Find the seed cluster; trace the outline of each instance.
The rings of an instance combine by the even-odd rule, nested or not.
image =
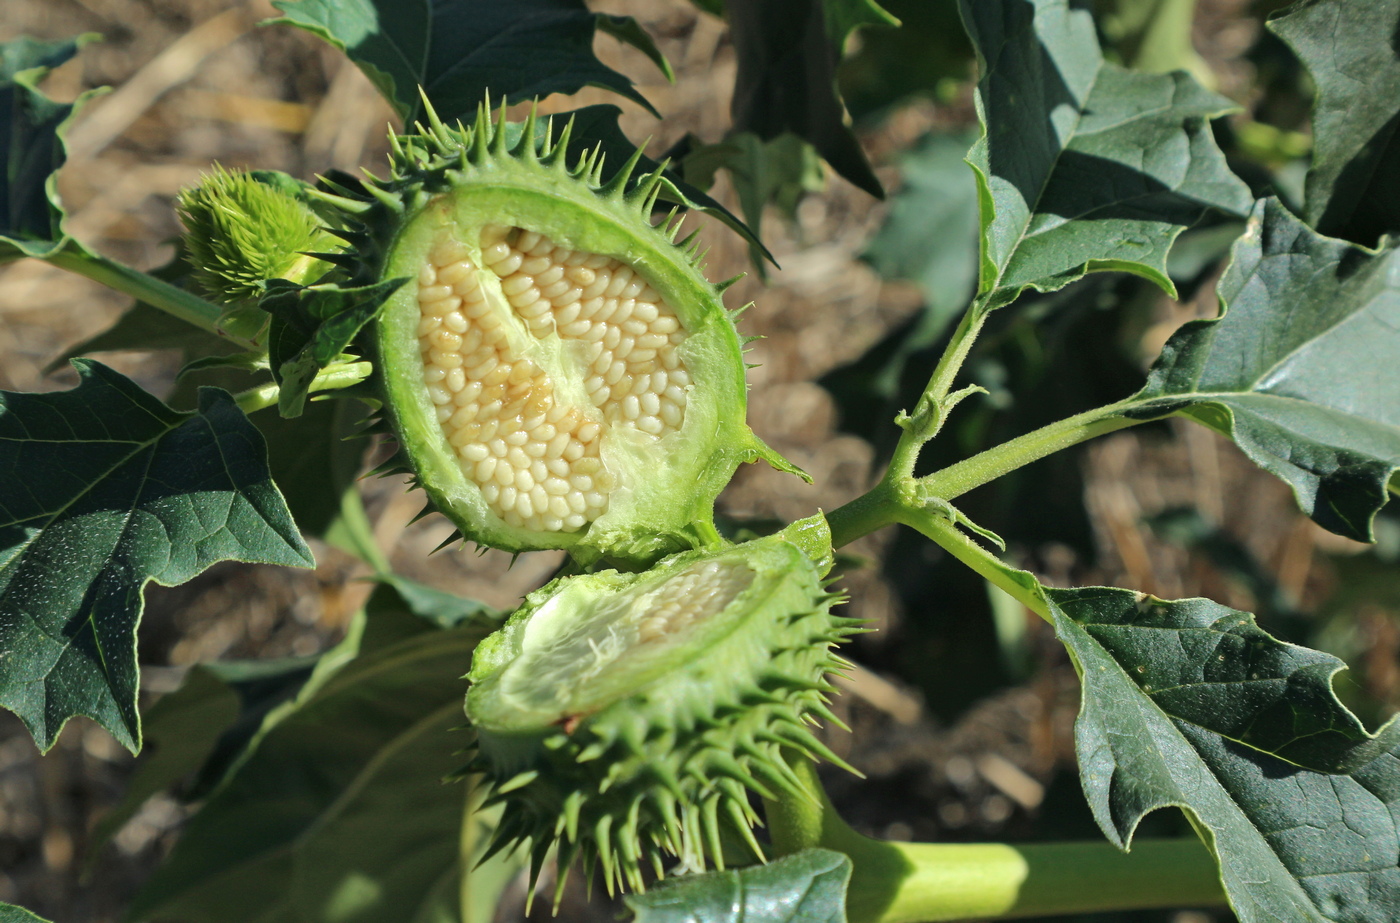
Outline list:
[[[509,525],[539,531],[576,531],[603,514],[619,481],[600,456],[601,439],[611,426],[630,427],[657,439],[681,427],[691,382],[677,348],[687,336],[673,310],[631,268],[609,257],[561,247],[536,232],[490,225],[480,235],[481,267],[472,262],[468,247],[447,234],[434,245],[418,277],[419,336],[425,382],[446,437],[468,477],[478,485],[490,509]],[[530,342],[550,337],[572,342],[567,352],[581,361],[585,402],[572,407],[562,398],[550,374],[530,357]]]
[[[680,633],[700,619],[722,611],[753,581],[754,571],[739,560],[724,562],[711,560],[691,567],[670,578],[647,600],[646,609],[638,624],[638,641],[643,643],[664,641],[668,636]]]

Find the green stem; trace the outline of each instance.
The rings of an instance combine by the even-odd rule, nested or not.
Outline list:
[[[956,524],[935,513],[921,510],[905,509],[900,512],[898,521],[915,529],[988,581],[1048,621],[1051,620],[1049,607],[1040,591],[1040,584],[1028,575],[1007,565],[960,529]]]
[[[992,917],[1007,918],[1102,911],[1221,904],[1224,898],[1217,871],[1208,850],[1196,839],[1138,840],[1128,855],[1106,842],[1030,844],[932,844],[885,842],[858,835],[836,813],[819,782],[812,762],[798,756],[791,761],[809,796],[765,803],[774,850],[779,856],[817,846],[848,854],[854,865],[846,904],[850,923],[908,923]]]
[[[948,394],[990,311],[980,298],[973,301],[964,314],[950,341],[933,372],[923,394],[938,403]]]
[[[193,294],[154,277],[97,254],[72,246],[60,250],[45,259],[51,264],[94,280],[136,298],[191,324],[247,349],[259,349],[259,344],[221,329],[218,323],[223,313],[222,308]]]
[[[1092,438],[1144,422],[1124,415],[1123,411],[1132,405],[1130,399],[1082,413],[1056,422],[992,448],[920,479],[920,490],[948,501],[970,490],[1046,456]]]

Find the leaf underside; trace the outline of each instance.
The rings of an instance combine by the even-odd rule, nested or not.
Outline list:
[[[71,391],[40,394],[0,393],[0,704],[18,713],[42,749],[50,747],[63,724],[74,715],[89,715],[133,752],[140,747],[135,638],[147,582],[174,585],[188,580],[223,559],[304,567],[315,564],[268,472],[262,438],[225,392],[205,388],[197,412],[173,411],[124,377],[91,360],[74,360],[81,382]]]
[[[1232,174],[1213,138],[1208,120],[1233,108],[1231,101],[1203,89],[1183,72],[1163,75],[1133,72],[1104,61],[1091,14],[1060,0],[962,0],[962,15],[982,63],[976,101],[985,132],[968,156],[978,178],[983,215],[980,293],[991,308],[1011,302],[1025,286],[1050,292],[1094,270],[1123,270],[1143,275],[1174,295],[1166,270],[1167,253],[1178,235],[1212,209],[1234,214],[1247,213],[1252,200],[1246,184]]]
[[[1186,324],[1169,339],[1137,400],[1142,414],[1176,411],[1229,436],[1254,461],[1290,485],[1301,509],[1326,529],[1357,540],[1371,541],[1374,515],[1388,500],[1388,486],[1400,464],[1400,297],[1400,251],[1389,245],[1377,252],[1315,234],[1274,199],[1259,203],[1219,286],[1223,315]]]

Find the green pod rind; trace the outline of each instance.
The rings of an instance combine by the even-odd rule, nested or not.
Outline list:
[[[778,535],[718,551],[682,552],[642,574],[599,573],[560,579],[536,592],[474,655],[465,709],[476,731],[479,752],[472,769],[486,774],[506,808],[494,848],[529,840],[536,870],[556,842],[561,872],[578,856],[602,868],[608,885],[643,889],[642,866],[661,869],[669,856],[679,856],[685,868],[725,867],[724,840],[744,842],[760,860],[764,854],[750,831],[756,822],[747,795],[804,797],[782,751],[840,762],[810,731],[816,719],[835,720],[824,703],[832,688],[824,677],[846,665],[830,648],[861,628],[861,622],[834,616],[818,562]],[[660,619],[675,630],[649,633],[663,600],[702,598],[717,585],[717,608],[689,621]]]
[[[352,251],[342,261],[364,284],[377,279],[410,278],[381,311],[374,332],[387,416],[400,440],[406,465],[433,502],[471,541],[511,551],[564,548],[583,565],[605,559],[626,566],[645,565],[669,552],[714,543],[713,502],[739,464],[763,458],[786,470],[795,470],[753,436],[745,423],[746,386],[741,342],[717,289],[701,273],[693,240],[675,242],[677,225],[653,227],[650,216],[662,181],[660,173],[634,178],[630,163],[604,184],[597,153],[570,165],[566,159],[568,128],[558,138],[532,114],[522,126],[491,119],[484,107],[471,127],[448,128],[435,120],[416,135],[396,138],[389,179],[370,180],[363,194],[327,197],[354,214],[354,229],[344,235]],[[630,268],[674,313],[687,337],[675,349],[692,380],[679,429],[656,436],[622,424],[605,427],[597,454],[618,485],[607,490],[606,509],[580,527],[552,529],[509,523],[484,495],[469,462],[459,458],[437,416],[437,407],[424,380],[420,270],[438,245],[448,239],[464,251],[488,300],[501,319],[512,360],[529,361],[546,372],[559,401],[590,410],[582,385],[589,374],[581,345],[557,335],[533,336],[487,267],[482,238],[492,227],[538,233],[563,249],[602,256]]]

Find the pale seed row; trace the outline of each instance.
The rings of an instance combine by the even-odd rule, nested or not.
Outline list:
[[[498,304],[465,246],[448,235],[436,243],[418,277],[419,339],[426,383],[445,434],[467,476],[477,483],[492,511],[510,525],[538,531],[575,531],[604,513],[618,478],[603,465],[599,452],[602,434],[611,426],[629,426],[658,438],[681,427],[691,379],[676,350],[686,335],[673,312],[648,285],[618,260],[559,247],[535,232],[492,226],[481,232],[482,262],[498,280],[507,305]],[[556,336],[573,342],[587,364],[587,405],[571,407],[558,400],[550,376],[526,355],[517,355],[507,339],[506,324],[519,324],[536,338]]]
[[[741,561],[709,561],[695,565],[667,580],[651,598],[646,612],[638,624],[638,642],[656,642],[684,630],[696,621],[722,611],[752,582],[754,572]]]

